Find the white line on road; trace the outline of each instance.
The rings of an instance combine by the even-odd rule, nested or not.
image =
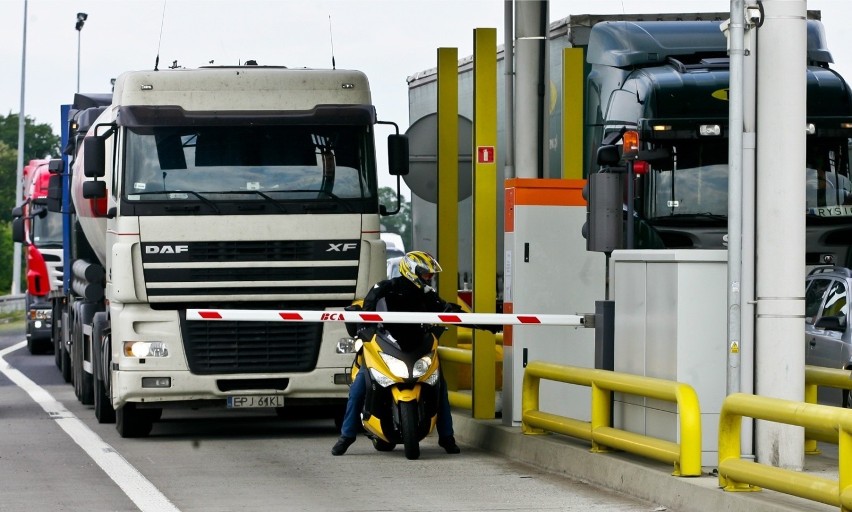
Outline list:
[[[0,371],[32,398],[104,471],[134,503],[143,512],[179,512],[178,508],[167,498],[146,478],[111,446],[105,442],[70,411],[69,411],[48,392],[5,361],[5,355],[25,347],[27,342],[23,341],[0,351]]]

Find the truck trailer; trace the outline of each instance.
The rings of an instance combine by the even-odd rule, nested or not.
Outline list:
[[[244,66],[128,72],[118,76],[108,105],[79,109],[66,108],[67,172],[54,175],[56,204],[68,199],[72,276],[62,310],[61,344],[67,347],[78,399],[93,402],[99,422],[114,422],[122,437],[147,436],[164,408],[208,406],[230,408],[321,409],[341,417],[348,393],[347,375],[352,355],[336,353],[336,341],[347,336],[344,326],[334,323],[253,322],[231,321],[188,322],[187,308],[340,311],[385,276],[385,245],[380,238],[379,215],[389,213],[378,201],[375,138],[377,121],[367,78],[362,72],[248,65]],[[407,139],[397,132],[387,137],[391,173],[407,173]]]

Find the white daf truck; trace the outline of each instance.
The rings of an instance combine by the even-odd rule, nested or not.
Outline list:
[[[358,71],[253,66],[127,72],[116,80],[111,104],[102,109],[83,137],[73,119],[69,122],[70,188],[77,231],[67,243],[75,245],[72,288],[66,302],[61,335],[69,351],[78,398],[92,400],[99,422],[115,422],[122,437],[147,436],[165,407],[274,407],[281,411],[306,406],[342,411],[348,392],[346,373],[352,355],[335,353],[337,340],[348,335],[339,323],[186,322],[187,308],[340,310],[385,276],[385,245],[380,238],[380,215],[390,213],[379,203],[374,139],[377,121],[367,78]],[[407,138],[396,130],[387,137],[391,174],[405,174],[408,169]]]

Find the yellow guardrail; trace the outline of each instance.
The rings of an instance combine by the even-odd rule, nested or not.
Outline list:
[[[723,403],[719,423],[719,485],[727,491],[752,490],[757,486],[831,505],[840,506],[843,512],[852,512],[852,410],[828,406],[791,401],[781,399],[737,393],[727,396]],[[839,481],[837,481],[741,459],[740,432],[743,417],[747,417],[798,426],[823,432],[833,430],[838,440]]]
[[[817,404],[817,393],[819,387],[828,387],[848,390],[852,390],[852,371],[814,366],[805,366],[805,403]],[[812,429],[805,429],[805,452],[809,454],[818,454],[817,441],[837,443],[838,439],[835,430],[831,429],[816,430]]]
[[[442,361],[466,364],[472,364],[472,350],[449,347],[439,346],[438,351],[439,359]],[[449,391],[448,394],[449,401],[451,406],[463,408],[470,410],[472,409],[472,394],[468,394],[457,391]]]
[[[560,365],[533,360],[525,367],[522,392],[522,429],[524,433],[540,433],[550,431],[587,440],[592,442],[592,451],[601,452],[608,448],[617,449],[661,461],[674,463],[676,476],[701,476],[701,422],[698,398],[693,388],[686,384],[654,378],[602,370]],[[680,444],[610,427],[611,415],[612,391],[673,402],[677,403],[680,416]],[[539,391],[541,379],[591,387],[591,422],[565,417],[539,410]]]
[[[472,350],[454,347],[438,346],[438,354],[441,361],[472,365],[473,361]],[[472,410],[472,393],[465,393],[451,390],[448,394],[449,401],[452,406]],[[458,329],[458,342],[463,343],[471,343],[472,339],[472,329]],[[502,333],[495,334],[497,344],[502,345]]]

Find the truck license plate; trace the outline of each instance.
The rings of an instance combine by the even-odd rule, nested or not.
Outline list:
[[[259,408],[284,407],[284,397],[279,395],[249,395],[245,396],[227,396],[227,408]]]

